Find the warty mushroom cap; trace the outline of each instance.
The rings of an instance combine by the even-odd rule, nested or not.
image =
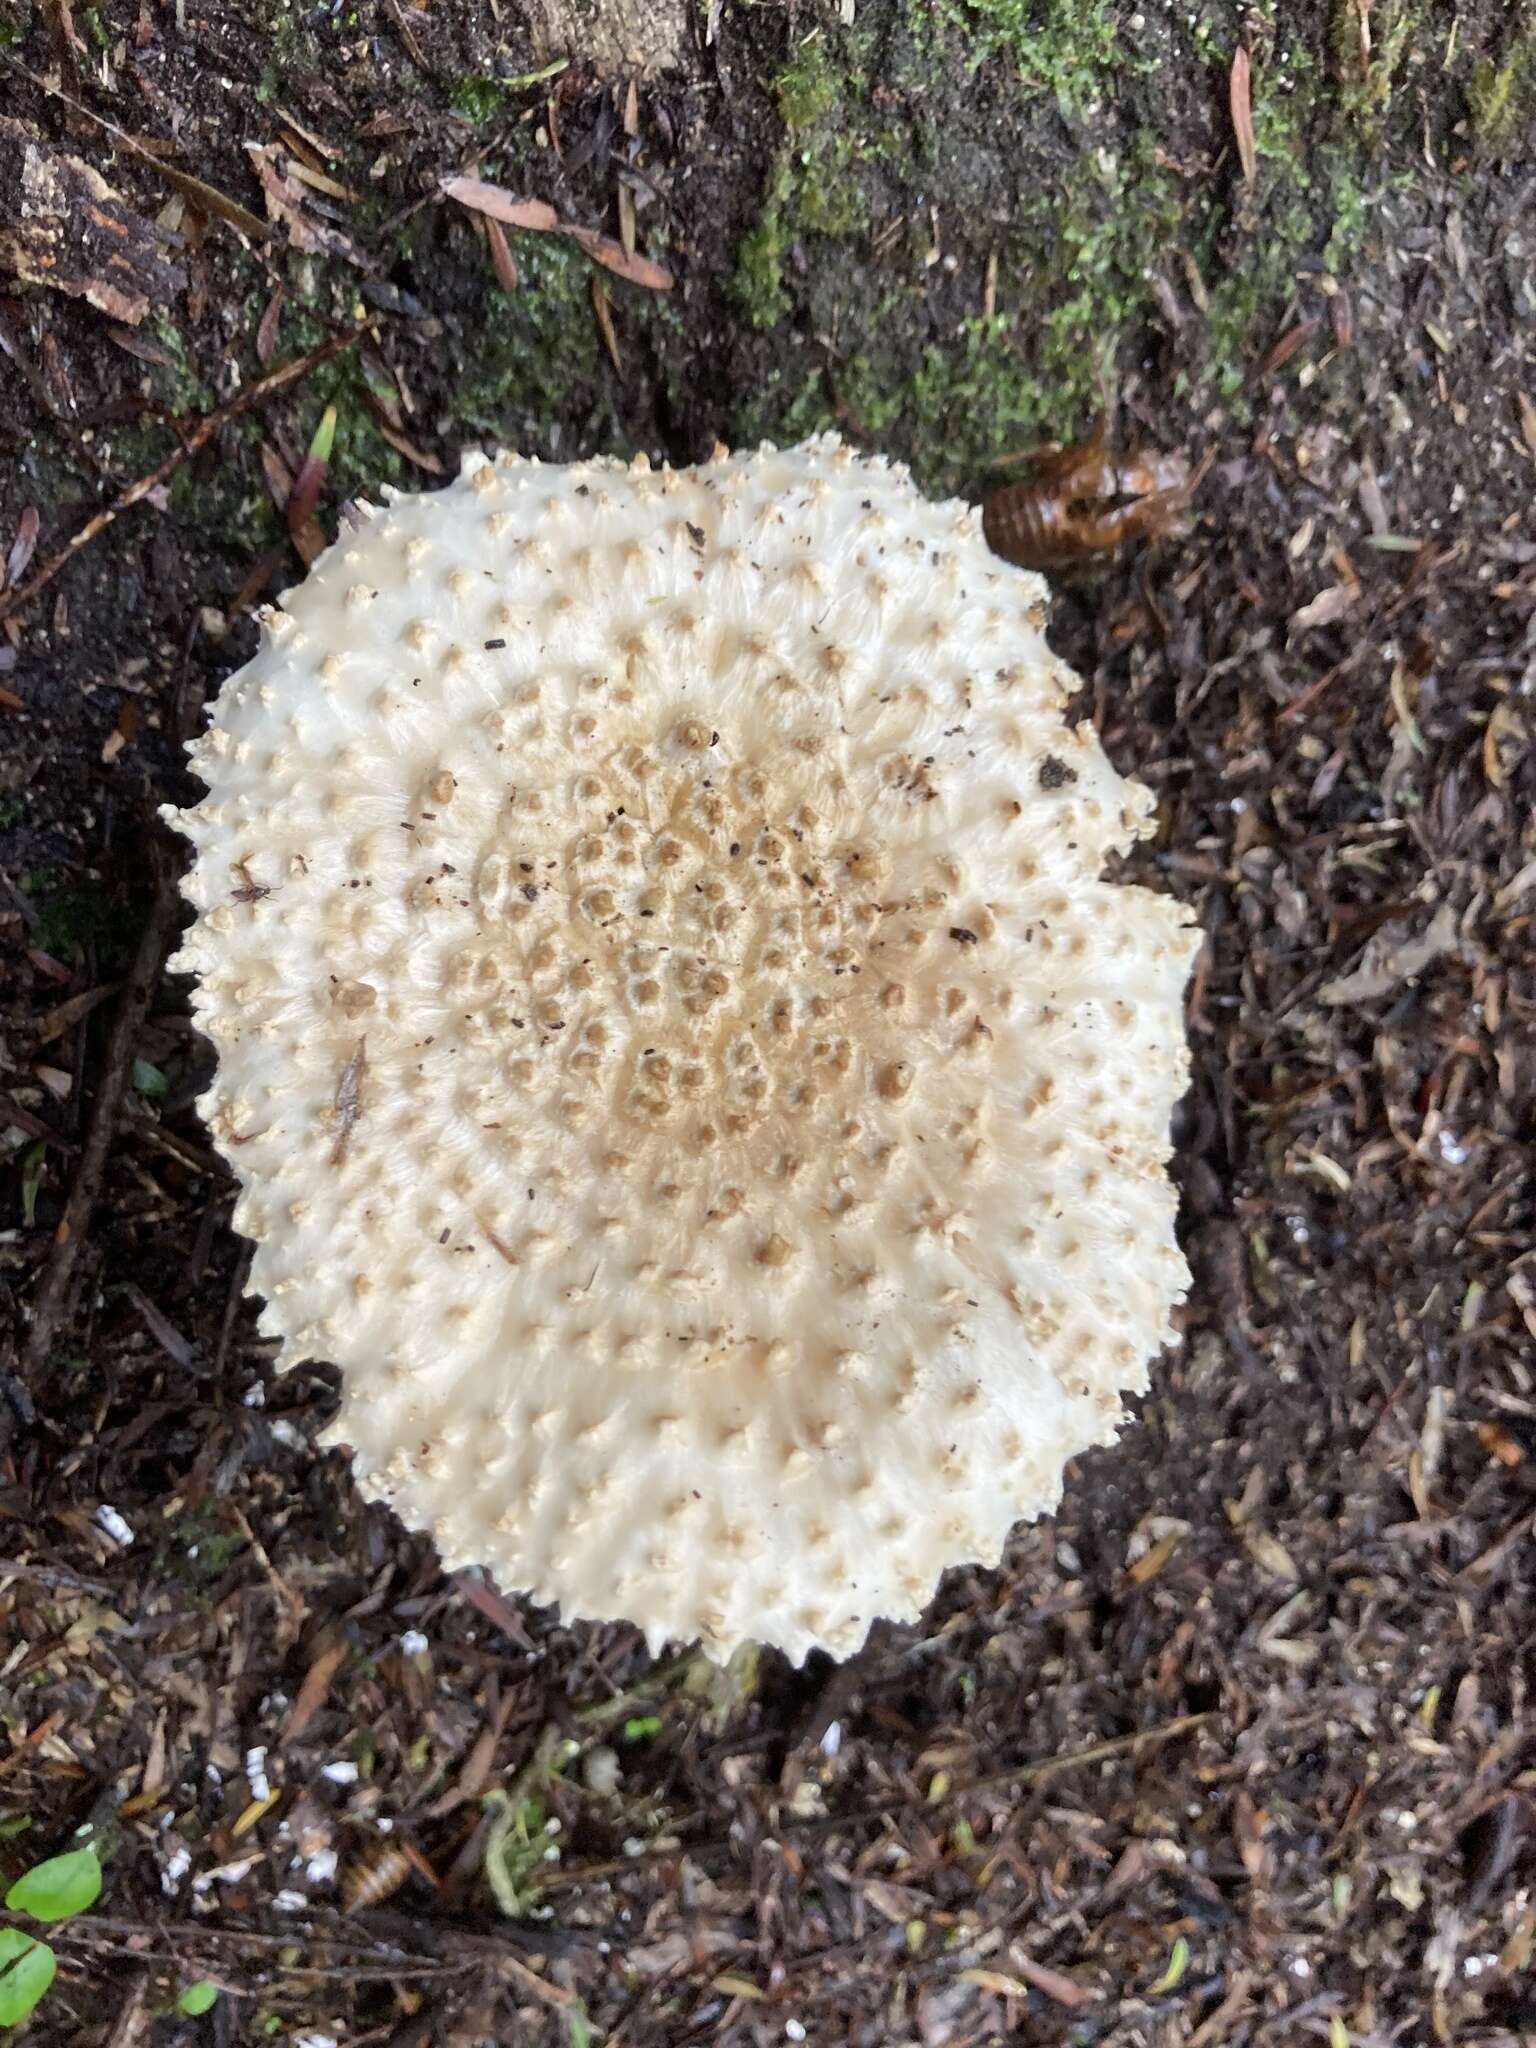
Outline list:
[[[333,1441],[350,1445],[360,1487],[434,1535],[446,1566],[483,1565],[508,1587],[724,1654],[743,1638],[848,1653],[877,1616],[919,1613],[948,1564],[997,1558],[1012,1523],[1054,1506],[1068,1458],[1112,1437],[1187,1284],[1166,1168],[1170,1112],[1187,1079],[1180,999],[1197,939],[1176,901],[1101,877],[1105,861],[1150,828],[1151,795],[1113,770],[1090,725],[1063,718],[1076,680],[1044,643],[1045,585],[991,556],[969,507],[926,502],[903,469],[823,438],[679,469],[470,456],[447,490],[371,507],[265,619],[259,653],[225,684],[191,759],[209,794],[172,817],[196,847],[184,890],[198,913],[178,957],[219,1064],[201,1110],[243,1188],[235,1215],[282,1364],[329,1358],[343,1369]]]

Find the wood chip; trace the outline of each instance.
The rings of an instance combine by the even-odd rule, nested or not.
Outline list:
[[[1339,584],[1326,588],[1315,597],[1292,614],[1289,622],[1293,631],[1306,631],[1337,622],[1353,608],[1358,598],[1358,585]]]
[[[19,202],[0,231],[0,265],[21,280],[81,298],[131,328],[144,319],[152,306],[164,308],[185,290],[186,273],[172,258],[173,239],[130,207],[98,172],[78,158],[60,152],[20,121],[0,117],[0,191],[16,194]]]
[[[1427,925],[1411,938],[1386,928],[1371,941],[1359,966],[1349,974],[1325,982],[1317,992],[1317,1002],[1332,1007],[1372,1001],[1390,993],[1443,956],[1459,948],[1458,918],[1451,904],[1442,904]]]

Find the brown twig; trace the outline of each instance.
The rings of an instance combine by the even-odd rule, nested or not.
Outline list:
[[[370,328],[367,324],[349,329],[265,376],[195,423],[180,445],[152,471],[126,487],[109,504],[92,515],[71,540],[28,579],[0,598],[0,621],[29,603],[85,548],[125,512],[171,478],[225,423],[265,402],[276,391],[300,379],[353,344]]]
[[[33,1308],[31,1326],[22,1357],[23,1372],[34,1375],[43,1365],[66,1311],[79,1253],[85,1242],[125,1097],[135,1049],[176,927],[179,906],[174,862],[163,840],[157,835],[150,840],[150,859],[155,887],[154,900],[117,1007],[91,1123],[69,1199],[55,1234],[48,1265]]]

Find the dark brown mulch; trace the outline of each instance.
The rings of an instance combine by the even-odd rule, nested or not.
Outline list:
[[[1055,1521],[1017,1532],[1004,1572],[951,1574],[920,1629],[884,1631],[851,1667],[651,1665],[631,1630],[574,1626],[453,1579],[311,1443],[333,1402],[325,1372],[273,1380],[241,1288],[229,1182],[192,1108],[208,1070],[179,989],[162,981],[151,803],[185,788],[174,745],[250,642],[248,605],[298,572],[279,523],[231,539],[202,521],[221,465],[262,488],[305,453],[296,393],[194,449],[122,438],[172,412],[169,377],[199,382],[175,435],[231,399],[230,351],[254,384],[272,293],[295,288],[287,246],[241,258],[215,213],[191,237],[184,365],[160,332],[42,292],[0,297],[0,550],[14,591],[159,462],[171,466],[24,606],[0,650],[0,900],[0,1116],[5,1121],[0,1368],[0,1873],[8,1878],[89,1827],[108,1860],[100,1907],[56,1934],[63,1969],[30,2038],[71,2043],[232,2041],[979,2044],[1513,2043],[1535,2032],[1531,1535],[1536,1528],[1536,758],[1533,303],[1508,245],[1531,191],[1526,172],[1461,169],[1386,188],[1344,320],[1301,284],[1276,341],[1315,314],[1348,383],[1299,376],[1320,345],[1270,349],[1236,411],[1186,397],[1182,334],[1124,382],[1125,431],[1215,456],[1191,530],[1063,589],[1054,627],[1113,757],[1159,792],[1164,829],[1139,866],[1193,904],[1210,938],[1189,1002],[1196,1080],[1179,1120],[1183,1230],[1196,1278],[1183,1335],[1116,1449],[1082,1460]],[[280,83],[286,114],[349,142],[348,188],[382,165],[366,235],[344,203],[308,209],[341,324],[366,318],[415,407],[393,430],[434,461],[466,441],[443,360],[489,258],[424,203],[424,177],[472,156],[442,82],[478,61],[479,10],[384,8],[368,65]],[[742,342],[713,283],[767,164],[755,26],[695,85],[645,89],[648,148],[695,168],[672,202],[691,384],[640,352],[543,423],[574,448],[620,437],[684,459],[706,449],[728,390],[773,342]],[[253,25],[197,10],[100,9],[139,71],[125,126],[240,205],[263,204],[240,141],[273,138]],[[33,29],[22,56],[95,99],[80,5]],[[90,120],[14,77],[11,112],[68,154],[107,163]],[[553,86],[569,152],[618,131],[622,104],[579,69]],[[168,196],[144,158],[118,152],[110,182],[148,220]],[[207,2019],[178,2019],[177,1990],[200,1978],[223,1988]]]

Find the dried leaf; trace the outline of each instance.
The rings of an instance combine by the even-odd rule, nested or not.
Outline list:
[[[493,268],[498,284],[503,291],[510,293],[518,290],[518,274],[505,233],[499,221],[492,217],[484,216],[484,225]]]
[[[1010,1950],[1010,1957],[1020,1974],[1032,1987],[1057,2003],[1072,2010],[1092,2002],[1098,1994],[1091,1989],[1080,1984],[1065,1973],[1039,1963],[1016,1947]]]
[[[281,455],[271,444],[264,441],[260,446],[259,454],[269,493],[277,510],[281,511],[285,509],[293,488],[293,474]]]
[[[1015,1998],[1024,1998],[1028,1996],[1028,1986],[1020,1980],[989,1969],[981,1968],[968,1968],[958,1973],[960,1981],[972,1984],[997,1995]]]
[[[465,176],[457,176],[442,181],[440,188],[445,195],[472,210],[510,225],[540,231],[557,231],[563,226],[556,210],[546,202],[536,199],[522,200],[485,181]]]
[[[1518,390],[1515,395],[1520,418],[1522,434],[1528,451],[1536,458],[1536,404],[1524,390]]]
[[[333,255],[365,271],[378,267],[344,233],[320,220],[306,208],[304,187],[292,173],[293,159],[275,145],[248,143],[244,146],[262,186],[269,216],[284,226],[291,246],[305,253]]]
[[[319,1651],[311,1661],[283,1728],[279,1741],[284,1747],[300,1738],[315,1715],[323,1705],[331,1683],[347,1653],[347,1644],[339,1640]]]
[[[1289,1553],[1277,1539],[1257,1525],[1245,1524],[1240,1531],[1241,1540],[1251,1556],[1265,1574],[1280,1583],[1293,1583],[1300,1577],[1297,1568]]]
[[[257,330],[255,348],[258,361],[265,367],[275,350],[279,324],[286,297],[286,288],[280,284],[274,291],[261,317]]]
[[[562,229],[596,261],[614,273],[633,283],[655,290],[670,290],[674,281],[672,273],[646,258],[626,252],[621,244],[609,237],[585,228],[567,225]]]
[[[604,279],[595,271],[592,276],[592,298],[595,317],[607,352],[617,373],[622,377],[624,369],[613,321],[610,296]]]
[[[1258,367],[1256,374],[1261,380],[1276,373],[1297,355],[1316,330],[1318,323],[1314,318],[1299,323],[1280,336]]]
[[[542,200],[518,198],[482,180],[459,176],[442,181],[440,188],[444,195],[487,217],[533,231],[564,233],[579,244],[588,255],[618,276],[650,289],[669,290],[675,280],[670,272],[646,258],[626,251],[621,243],[594,230],[563,221],[552,206]]]
[[[29,505],[21,513],[0,581],[0,589],[20,581],[32,559],[40,530],[40,515],[35,507]]]
[[[1303,631],[1336,622],[1351,610],[1357,600],[1358,587],[1346,584],[1338,584],[1327,588],[1291,615],[1290,626],[1295,631]]]
[[[445,466],[441,459],[431,452],[421,448],[387,420],[378,419],[377,423],[381,434],[400,454],[427,473],[435,475],[443,475]]]
[[[1231,119],[1244,181],[1251,189],[1256,182],[1257,162],[1251,104],[1251,63],[1246,49],[1240,45],[1234,56],[1230,77],[1230,105]]]

